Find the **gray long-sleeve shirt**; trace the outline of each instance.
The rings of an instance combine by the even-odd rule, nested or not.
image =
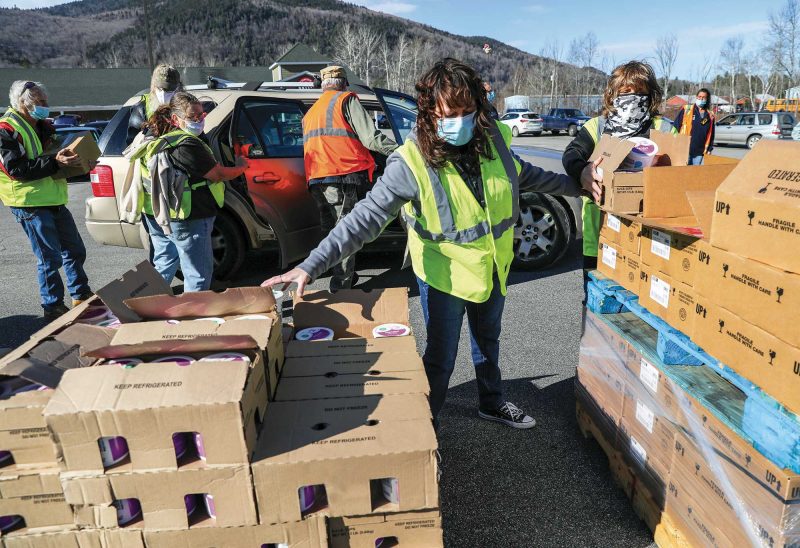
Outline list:
[[[406,203],[411,202],[419,206],[419,187],[415,177],[400,154],[395,152],[390,155],[384,172],[364,199],[357,203],[353,210],[341,220],[322,242],[312,251],[307,259],[300,264],[299,268],[305,272],[314,280],[330,268],[361,249],[366,244],[376,239]],[[520,191],[529,191],[568,196],[581,196],[581,186],[569,176],[546,171],[521,159],[511,151],[512,156],[522,165],[519,180]]]

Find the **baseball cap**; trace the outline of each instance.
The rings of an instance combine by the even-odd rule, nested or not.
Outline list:
[[[323,80],[331,78],[347,78],[344,68],[340,66],[333,65],[322,69],[320,73],[321,77]]]
[[[181,82],[180,73],[176,68],[170,65],[162,64],[155,68],[153,76],[153,84],[158,88],[168,92],[175,91]]]

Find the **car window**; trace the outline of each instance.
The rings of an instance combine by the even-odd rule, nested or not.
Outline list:
[[[513,118],[513,114],[504,114],[506,115],[502,116],[501,120],[508,120]]]
[[[737,117],[735,116],[727,116],[722,119],[718,121],[717,125],[724,126],[728,126],[732,125],[735,121]]]
[[[272,158],[303,157],[302,120],[303,112],[298,104],[292,103],[275,103],[259,101],[243,102],[242,109],[242,114],[239,118],[237,129],[240,145],[251,145],[247,155],[251,158]]]
[[[746,115],[741,115],[739,120],[738,125],[755,125],[755,115],[751,114],[744,114]]]
[[[417,113],[417,107],[416,102],[401,96],[389,95],[383,95],[383,99],[389,112],[388,113],[391,118],[393,124],[400,136],[401,141],[405,141],[406,137],[416,125]]]
[[[787,114],[782,116],[782,124],[784,125],[788,125],[792,126],[796,123],[795,122],[794,118],[790,115]]]
[[[103,156],[120,156],[129,143],[129,138],[128,125],[131,114],[132,107],[128,106],[120,109],[109,122],[98,143],[98,146],[101,151]]]
[[[770,125],[772,122],[772,115],[770,114],[760,114],[758,115],[759,125]]]

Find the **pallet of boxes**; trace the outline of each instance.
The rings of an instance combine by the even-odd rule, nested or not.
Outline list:
[[[427,384],[419,366],[407,383],[392,384],[406,373],[394,373],[390,353],[411,370],[415,365],[405,351],[411,348],[418,362],[413,339],[348,339],[361,344],[336,347],[335,341],[284,345],[281,318],[271,291],[254,287],[174,296],[151,266],[144,263],[97,292],[96,297],[43,329],[0,361],[0,406],[0,531],[6,548],[73,546],[133,547],[202,546],[254,546],[272,548],[327,547],[329,531],[334,546],[362,546],[373,532],[387,546],[407,538],[403,545],[436,546],[431,540],[441,536],[434,453],[436,446],[426,399]],[[347,381],[329,393],[330,382],[313,383],[304,376],[328,378],[340,374],[349,381],[358,375],[366,389]],[[328,312],[339,337],[355,337],[350,319]],[[375,310],[397,315],[398,298],[388,302],[376,291]],[[286,349],[300,354],[278,390]],[[323,317],[335,300],[329,296],[312,316]],[[355,373],[370,358],[378,366]],[[368,476],[366,492],[358,480]],[[305,392],[307,381],[317,388]]]
[[[578,423],[585,434],[595,438],[606,452],[615,481],[625,490],[639,516],[653,529],[659,547],[799,546],[800,538],[800,255],[796,252],[800,243],[800,145],[789,142],[761,142],[739,163],[711,157],[705,166],[685,166],[682,137],[678,136],[664,148],[668,152],[637,173],[613,171],[633,146],[606,136],[598,153],[606,156],[602,222],[597,271],[590,273],[586,315],[576,382]]]

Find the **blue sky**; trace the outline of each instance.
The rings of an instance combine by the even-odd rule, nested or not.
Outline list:
[[[723,2],[671,2],[632,0],[483,0],[349,0],[372,9],[404,17],[461,35],[486,35],[532,53],[538,53],[547,42],[558,39],[566,51],[571,40],[593,30],[598,37],[600,49],[606,53],[608,61],[620,62],[628,59],[652,57],[656,38],[667,33],[675,33],[679,41],[679,51],[674,73],[681,78],[696,79],[705,60],[717,57],[722,44],[727,38],[740,35],[745,39],[745,49],[754,49],[765,42],[769,12],[780,9],[785,0],[727,0]],[[27,8],[63,3],[56,0],[0,0],[0,6]],[[692,14],[691,5],[700,6],[706,12]],[[602,69],[599,58],[595,65]]]

